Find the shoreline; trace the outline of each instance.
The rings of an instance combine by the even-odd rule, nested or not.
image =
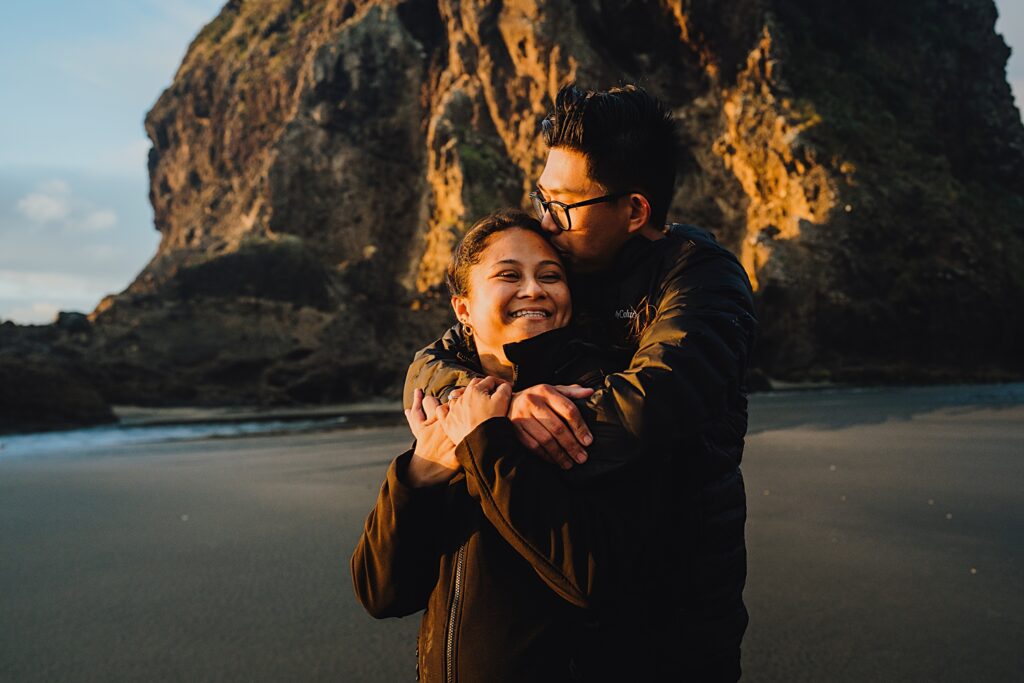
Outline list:
[[[250,405],[206,406],[177,406],[155,407],[131,405],[112,405],[117,421],[85,426],[78,425],[44,430],[0,433],[0,445],[4,439],[93,430],[201,425],[259,424],[273,422],[289,423],[323,421],[336,420],[335,429],[404,423],[401,400],[378,398],[353,403],[264,408]],[[828,382],[789,382],[773,381],[771,389],[749,391],[750,396],[786,396],[802,394],[863,393],[894,391],[921,392],[926,393],[943,389],[989,392],[1002,390],[1024,399],[1024,381],[967,382],[859,385]]]
[[[312,421],[348,418],[336,427],[342,429],[370,426],[387,426],[388,420],[394,419],[396,424],[405,425],[401,401],[381,399],[349,404],[330,404],[267,409],[251,406],[220,406],[216,407],[186,406],[165,407],[115,406],[120,422],[100,426],[130,428],[201,425]],[[870,395],[886,395],[892,398],[902,397],[920,399],[929,409],[951,405],[1024,403],[1024,381],[1009,382],[890,385],[850,385],[823,383],[789,383],[771,390],[749,392],[750,398],[767,399],[765,406],[773,405],[776,400],[800,400],[814,396],[835,396],[862,397]]]
[[[361,426],[376,419],[394,417],[403,418],[401,400],[372,399],[358,403],[314,405],[279,408],[263,408],[256,406],[189,406],[153,407],[122,405],[112,406],[119,422],[106,425],[113,427],[147,427],[180,425],[258,423],[277,421],[284,422],[338,418],[349,418],[351,424]],[[965,392],[981,395],[1001,394],[1011,400],[1024,400],[1024,381],[979,382],[921,384],[885,384],[855,385],[825,382],[779,382],[769,390],[749,391],[748,395],[768,398],[814,394],[860,394],[901,392],[909,394],[931,394],[938,390],[949,390],[958,394]]]
[[[271,408],[244,405],[207,407],[199,406],[152,407],[125,405],[112,406],[115,415],[118,419],[117,425],[127,427],[138,427],[201,424],[226,424],[246,422],[295,421],[344,417],[350,418],[357,417],[369,418],[401,412],[402,408],[399,401],[380,399],[348,404],[334,404]]]
[[[84,426],[75,424],[66,427],[41,430],[0,432],[0,446],[6,439],[66,435],[74,432],[84,433],[117,430],[214,425],[236,425],[278,423],[322,423],[326,426],[332,423],[339,429],[363,426],[386,425],[400,418],[404,419],[401,402],[380,400],[348,404],[335,404],[266,409],[253,406],[218,406],[214,407],[194,406],[153,407],[121,405],[112,406],[117,421]]]
[[[145,408],[120,405],[121,421],[91,426],[31,432],[0,434],[0,460],[58,454],[67,451],[81,453],[118,447],[143,447],[166,443],[181,443],[225,440],[253,437],[276,437],[366,428],[404,426],[405,419],[398,402],[371,401],[355,404],[264,410],[244,406],[207,408],[180,407],[170,408]]]

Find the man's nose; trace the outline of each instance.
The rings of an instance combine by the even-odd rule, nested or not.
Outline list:
[[[550,210],[545,210],[540,222],[543,229],[552,234],[556,235],[562,232],[561,228],[555,223]]]

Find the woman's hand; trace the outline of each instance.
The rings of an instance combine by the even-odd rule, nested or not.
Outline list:
[[[408,483],[415,487],[428,486],[446,482],[456,474],[460,466],[455,455],[455,446],[446,433],[440,420],[448,410],[447,406],[441,405],[437,399],[431,396],[424,397],[423,390],[416,389],[412,408],[404,411],[408,422],[416,440],[415,450],[407,471]]]
[[[506,416],[512,395],[511,385],[493,377],[473,379],[465,389],[445,406],[446,410],[439,420],[452,443],[458,444],[479,425],[492,417]]]
[[[569,385],[546,385],[542,384],[529,387],[513,394],[508,411],[508,416],[520,442],[527,448],[546,461],[566,469],[571,468],[574,464],[585,462],[588,456],[585,447],[593,443],[593,436],[572,399],[587,399],[593,394],[594,390],[577,384]],[[464,389],[455,389],[449,395],[449,401],[459,398]]]

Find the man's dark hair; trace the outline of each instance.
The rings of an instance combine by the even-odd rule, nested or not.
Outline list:
[[[447,288],[452,296],[466,296],[469,291],[469,274],[473,266],[478,264],[489,239],[493,234],[511,229],[522,229],[536,233],[546,240],[550,238],[536,218],[521,210],[509,208],[495,211],[477,221],[464,235],[453,251],[445,276]]]
[[[587,158],[589,175],[607,188],[608,192],[635,191],[645,196],[651,207],[650,223],[658,227],[665,223],[675,187],[677,159],[680,145],[676,126],[671,114],[660,102],[640,87],[633,85],[612,88],[607,91],[584,91],[569,83],[557,93],[554,110],[542,122],[544,140],[549,149],[564,148],[580,152]]]

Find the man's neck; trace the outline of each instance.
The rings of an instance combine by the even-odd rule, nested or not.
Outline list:
[[[631,241],[641,237],[648,241],[657,241],[665,238],[666,236],[664,232],[649,225],[645,225],[636,231],[627,235],[626,240],[612,256],[602,265],[591,270],[580,271],[576,271],[574,277],[587,279],[601,276],[614,268],[616,261],[621,258],[623,252]]]
[[[652,241],[663,239],[666,237],[664,231],[647,224],[640,228],[638,234]]]

